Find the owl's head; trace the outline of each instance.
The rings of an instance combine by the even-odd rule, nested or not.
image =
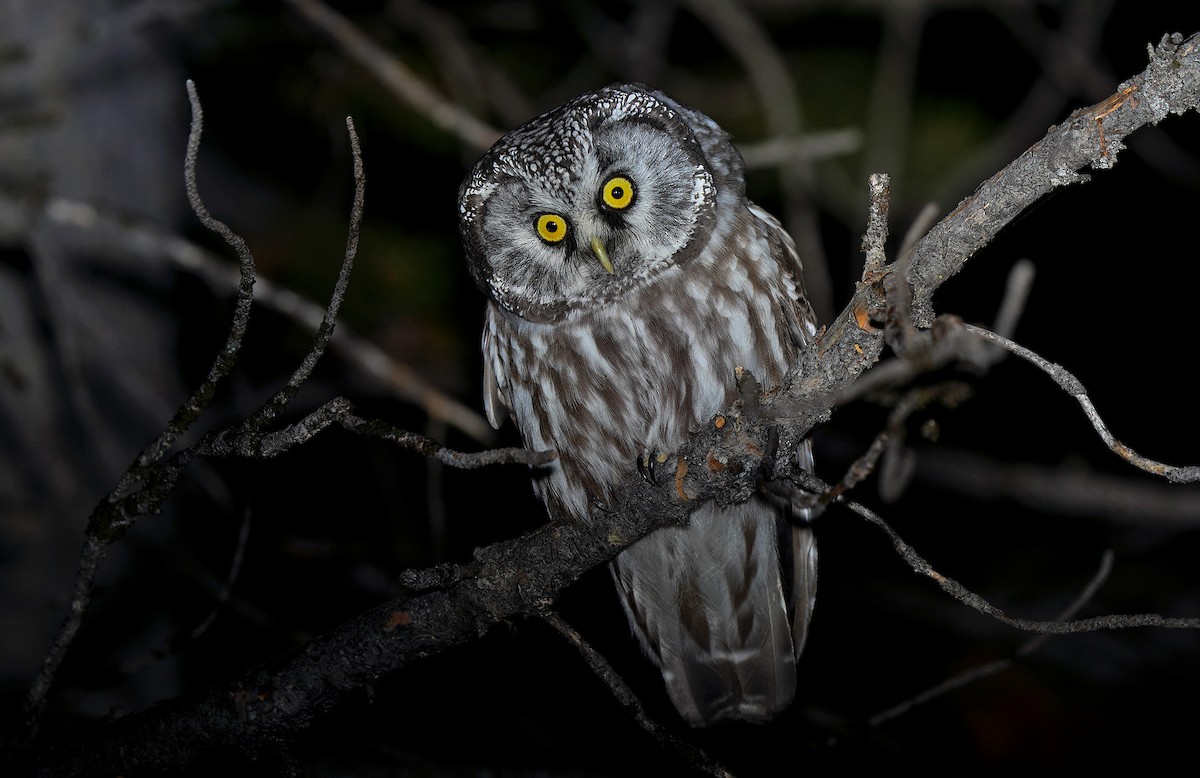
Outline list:
[[[719,211],[744,197],[740,157],[724,132],[710,118],[642,86],[622,84],[585,94],[503,136],[479,161],[460,188],[460,229],[471,270],[481,289],[506,309],[533,321],[554,321],[573,311],[609,302],[653,275],[696,255],[709,241]]]

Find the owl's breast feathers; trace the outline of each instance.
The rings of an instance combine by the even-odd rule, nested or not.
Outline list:
[[[736,398],[735,367],[745,367],[768,389],[778,383],[813,330],[794,261],[780,237],[792,242],[773,219],[765,221],[754,208],[729,221],[701,255],[657,275],[610,306],[580,311],[550,325],[526,321],[490,303],[483,338],[487,406],[493,423],[499,423],[507,407],[530,449],[556,449],[560,457],[535,484],[554,517],[586,521],[594,501],[607,502],[611,488],[629,471],[642,450],[672,451],[693,432]]]
[[[749,369],[766,388],[778,384],[816,328],[799,280],[794,245],[777,221],[753,205],[741,205],[722,221],[703,252],[658,274],[606,307],[588,307],[551,324],[528,322],[492,302],[483,337],[489,416],[495,423],[501,405],[510,409],[529,449],[557,449],[559,458],[535,479],[535,487],[553,518],[587,521],[594,502],[608,503],[611,492],[643,450],[671,451],[735,398],[735,366]],[[773,506],[753,500],[723,509],[710,502],[696,508],[687,526],[661,527],[615,557],[612,569],[629,622],[647,656],[660,668],[669,695],[683,718],[696,727],[732,719],[763,721],[789,706],[796,689],[796,660],[804,643],[816,590],[816,549],[810,527],[794,525]],[[802,466],[811,466],[811,447],[806,443],[798,454]]]

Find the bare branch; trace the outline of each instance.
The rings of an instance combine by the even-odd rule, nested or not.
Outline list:
[[[1020,630],[1048,634],[1064,634],[1144,627],[1159,627],[1175,629],[1200,629],[1200,617],[1168,617],[1153,613],[1128,615],[1118,614],[1081,619],[1051,620],[1039,620],[1013,617],[953,579],[939,572],[909,545],[878,515],[859,503],[843,501],[847,507],[886,533],[898,554],[914,572],[932,579],[948,594],[977,611]],[[801,472],[797,478],[805,488],[823,487],[819,479]]]
[[[221,236],[237,255],[240,267],[240,283],[232,321],[225,345],[215,359],[205,380],[178,410],[158,439],[141,452],[114,490],[113,499],[118,500],[128,495],[145,473],[147,467],[159,461],[178,438],[206,409],[219,383],[228,373],[236,362],[247,327],[252,304],[255,279],[255,260],[245,242],[225,224],[211,215],[204,204],[196,182],[196,166],[203,127],[203,111],[193,81],[187,80],[186,85],[192,113],[192,120],[187,145],[184,175],[188,199],[196,216],[207,228]]]
[[[105,211],[89,203],[54,197],[45,205],[44,214],[57,225],[71,227],[84,236],[89,253],[105,253],[111,261],[125,262],[138,258],[157,262],[164,258],[223,293],[238,289],[240,271],[232,269],[226,261],[194,243],[156,228]],[[482,444],[491,444],[496,434],[483,416],[431,384],[410,366],[398,362],[374,344],[350,331],[344,322],[339,322],[330,343],[345,360],[400,399],[417,405],[432,418],[451,426]],[[278,286],[268,278],[256,277],[253,289],[253,302],[283,315],[314,333],[319,330],[326,315],[326,309],[289,289]]]
[[[347,243],[338,277],[335,283],[330,302],[314,337],[312,346],[302,362],[279,392],[266,403],[247,422],[247,430],[259,431],[272,421],[284,409],[307,379],[323,354],[333,334],[337,318],[348,284],[358,246],[365,194],[365,176],[358,138],[351,117],[346,117],[346,124],[351,146],[355,192],[350,216]]]
[[[606,659],[556,613],[552,611],[542,615],[542,619],[576,647],[584,661],[598,678],[604,682],[618,702],[630,712],[641,727],[661,745],[667,748],[699,772],[722,778],[732,778],[732,774],[702,750],[673,736],[667,729],[647,715],[639,699]]]
[[[869,726],[876,727],[907,713],[914,708],[946,694],[988,677],[996,675],[1010,668],[1019,661],[1032,655],[1053,636],[1047,633],[1043,633],[1023,643],[1010,656],[983,664],[960,673],[913,697],[872,716],[866,721]],[[1058,616],[1059,621],[1070,620],[1092,598],[1110,574],[1114,555],[1111,550],[1106,550],[1102,556],[1099,569],[1078,596]]]
[[[1079,403],[1096,431],[1109,449],[1136,467],[1150,473],[1162,476],[1175,483],[1191,483],[1200,480],[1200,465],[1174,466],[1155,461],[1141,455],[1116,439],[1108,429],[1092,403],[1082,383],[1071,373],[1059,365],[1049,362],[1029,349],[984,328],[963,323],[964,330],[979,336],[989,342],[997,345],[1035,365],[1052,378],[1059,386]]]
[[[1143,477],[1120,478],[1111,474],[1102,474],[1071,464],[1056,467],[996,462],[971,451],[931,449],[921,452],[917,475],[938,484],[939,488],[982,499],[1006,498],[1038,510],[1071,514],[1093,521],[1114,522],[1127,526],[1191,528],[1200,524],[1196,489],[1163,482],[1149,482]]]
[[[192,109],[192,118],[185,160],[185,182],[189,199],[198,218],[208,227],[222,236],[238,255],[242,270],[237,303],[225,346],[215,359],[206,378],[192,395],[177,411],[160,436],[139,454],[119,480],[113,491],[96,506],[90,518],[66,616],[45,656],[24,703],[21,732],[14,737],[19,747],[28,744],[36,734],[53,681],[77,633],[90,604],[96,572],[109,544],[121,536],[133,521],[123,510],[139,482],[146,482],[151,467],[157,465],[176,440],[205,410],[218,384],[235,363],[247,325],[253,295],[254,261],[246,244],[223,223],[211,216],[201,200],[196,185],[195,169],[203,125],[203,114],[193,83],[189,80],[186,85]]]
[[[378,420],[365,420],[348,413],[340,421],[343,427],[357,433],[381,438],[418,452],[449,466],[464,469],[470,469],[497,464],[522,464],[533,466],[548,464],[556,459],[556,451],[533,451],[523,448],[500,448],[470,453],[451,450],[431,438],[415,433],[401,430]]]
[[[347,19],[319,0],[286,0],[308,22],[331,37],[347,55],[364,67],[384,86],[396,96],[474,150],[483,152],[502,136],[500,131],[482,122],[439,94],[401,62],[369,38]]]
[[[1095,105],[1075,111],[1064,123],[1050,129],[1049,133],[965,199],[917,245],[907,279],[913,285],[915,324],[927,328],[933,320],[932,294],[944,281],[959,272],[969,259],[1019,213],[1055,188],[1087,180],[1079,171],[1089,167],[1095,170],[1109,169],[1122,149],[1125,136],[1148,124],[1155,124],[1170,115],[1195,110],[1200,99],[1200,37],[1186,39],[1176,34],[1165,37],[1151,52],[1150,65],[1145,71],[1122,84],[1114,95]]]
[[[861,151],[862,133],[856,128],[846,128],[841,130],[815,131],[796,136],[778,136],[755,142],[739,142],[738,147],[747,169],[759,169],[792,165],[799,161],[812,161],[843,156]]]
[[[185,179],[189,200],[197,217],[205,226],[219,234],[238,255],[242,273],[238,299],[225,346],[215,359],[205,380],[170,420],[162,434],[135,459],[109,495],[102,499],[90,515],[68,612],[28,692],[24,706],[22,728],[13,741],[18,750],[28,744],[36,734],[55,677],[75,637],[90,605],[96,572],[109,544],[119,540],[139,517],[160,507],[171,493],[188,462],[213,439],[213,435],[164,461],[165,456],[179,436],[204,413],[220,380],[226,376],[236,362],[252,305],[255,270],[254,259],[246,243],[222,222],[211,215],[199,195],[195,173],[203,122],[202,108],[193,83],[189,80],[186,84],[193,113],[185,161]],[[343,268],[343,276],[347,276],[357,238],[357,220],[352,227],[352,238]],[[353,217],[361,218],[361,161],[356,157],[356,171],[359,182]],[[315,352],[319,355],[330,334],[319,330]],[[334,301],[339,303],[348,277],[340,278]],[[281,402],[277,398],[270,403],[274,413],[283,408],[290,395]],[[254,416],[243,428],[262,427]],[[357,155],[357,142],[350,124],[352,143]],[[332,317],[327,328],[331,332]]]

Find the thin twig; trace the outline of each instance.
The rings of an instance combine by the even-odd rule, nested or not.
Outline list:
[[[476,151],[486,150],[501,136],[501,132],[481,121],[441,95],[417,76],[412,70],[373,41],[346,18],[318,0],[287,0],[309,23],[326,33],[341,47],[342,51],[368,70],[386,88],[408,105]]]
[[[349,281],[358,247],[365,195],[365,176],[359,141],[351,117],[346,117],[346,124],[351,146],[355,190],[349,222],[347,242],[340,270],[322,320],[314,336],[312,346],[299,366],[280,390],[254,414],[247,420],[246,429],[259,432],[282,412],[309,376],[324,353],[334,332],[338,315]]]
[[[770,137],[797,137],[804,127],[803,114],[795,83],[782,53],[762,24],[743,5],[732,0],[688,0],[687,6],[711,31],[740,62],[761,105]],[[804,265],[804,273],[808,296],[820,321],[829,321],[834,311],[832,284],[824,249],[818,238],[820,232],[812,199],[815,175],[809,161],[801,159],[780,168],[780,181],[783,189],[784,211],[780,216],[795,241]]]
[[[234,585],[239,575],[244,558],[251,525],[252,511],[247,507],[243,512],[243,517],[239,527],[238,535],[232,558],[225,578],[215,596],[213,605],[204,619],[189,632],[188,639],[195,640],[204,634],[216,619],[220,612],[229,600]]]
[[[218,384],[229,372],[236,362],[247,327],[253,300],[253,288],[255,280],[255,261],[245,241],[222,222],[211,215],[200,196],[196,176],[196,167],[203,127],[203,110],[193,82],[189,79],[186,84],[192,115],[184,167],[185,189],[193,211],[205,227],[221,236],[237,255],[241,272],[238,295],[235,304],[234,313],[225,344],[214,360],[204,381],[179,408],[162,433],[152,444],[142,451],[120,480],[110,500],[115,501],[128,495],[144,475],[147,467],[159,461],[183,432],[202,415],[214,395]]]
[[[5,750],[10,746],[19,751],[28,746],[37,735],[50,691],[58,670],[76,635],[89,606],[97,568],[107,549],[107,544],[95,535],[88,533],[85,538],[74,580],[71,599],[65,619],[54,639],[27,694],[23,707],[21,725],[13,734]]]
[[[1048,375],[1066,392],[1079,402],[1091,424],[1109,449],[1136,467],[1150,473],[1162,476],[1175,483],[1188,483],[1200,481],[1200,466],[1174,466],[1155,461],[1141,455],[1116,439],[1109,430],[1095,408],[1078,378],[1061,366],[1050,362],[1029,349],[984,328],[975,325],[963,324],[965,330],[1001,347],[1035,365]]]
[[[741,142],[737,144],[746,168],[750,170],[791,165],[799,161],[814,161],[844,156],[860,151],[862,144],[862,131],[856,128],[845,128],[840,130],[814,131],[793,137],[773,137],[761,141]]]
[[[1073,515],[1088,521],[1120,524],[1126,526],[1186,529],[1200,526],[1199,494],[1195,486],[1190,488],[1133,475],[1124,478],[1108,473],[1098,473],[1074,463],[1053,467],[1021,463],[996,462],[971,451],[959,450],[947,451],[939,448],[922,451],[916,475],[940,488],[982,500],[1007,499],[1040,511]]]
[[[177,652],[186,641],[195,641],[205,633],[216,620],[229,601],[231,596],[233,587],[240,573],[248,540],[251,523],[251,512],[248,508],[244,510],[228,571],[214,594],[213,602],[206,615],[185,635],[176,636],[150,651],[121,663],[121,671],[123,675],[133,675],[140,672],[146,667]]]
[[[594,648],[572,627],[555,612],[546,612],[540,617],[577,648],[584,661],[592,671],[609,689],[618,702],[631,713],[639,725],[659,743],[700,772],[723,778],[732,778],[732,774],[701,749],[674,736],[664,727],[648,715],[638,697],[602,654]]]
[[[348,413],[340,421],[343,427],[354,432],[384,439],[418,452],[455,468],[469,469],[498,464],[523,464],[531,466],[543,465],[556,460],[557,454],[553,451],[535,451],[515,447],[491,449],[479,452],[461,452],[450,449],[435,440],[419,434],[402,430],[377,420],[366,420]]]
[[[57,225],[70,227],[87,240],[87,251],[92,255],[108,255],[113,261],[126,262],[134,258],[157,262],[164,258],[223,293],[238,287],[240,271],[234,269],[221,257],[194,243],[145,223],[101,209],[90,203],[56,197],[46,203],[43,213]],[[415,404],[433,419],[450,425],[483,445],[490,445],[495,439],[495,433],[483,416],[431,384],[410,366],[398,362],[376,345],[350,331],[345,322],[338,322],[330,345],[348,362],[401,400]],[[320,328],[326,312],[324,307],[263,277],[257,277],[254,286],[254,304],[275,311],[314,333]]]
[[[1032,655],[1054,636],[1044,632],[1026,641],[1009,656],[983,664],[957,674],[918,694],[870,717],[867,721],[868,726],[875,728],[906,713],[916,707],[965,686],[1007,670],[1019,661]],[[1059,621],[1070,620],[1092,598],[1110,574],[1114,555],[1111,550],[1106,550],[1102,556],[1098,570],[1074,601],[1057,616]]]
[[[882,530],[888,535],[896,551],[914,572],[933,579],[946,592],[964,604],[1003,623],[1023,631],[1052,634],[1064,634],[1144,627],[1161,627],[1175,629],[1200,629],[1200,617],[1168,617],[1157,614],[1116,614],[1076,620],[1038,620],[1013,617],[956,581],[940,573],[908,544],[877,514],[859,503],[842,500],[845,506]],[[797,479],[806,490],[823,491],[828,488],[819,480],[807,473],[797,472]]]
[[[354,414],[352,404],[344,398],[338,397],[329,400],[294,423],[275,431],[264,432],[248,421],[208,434],[185,452],[187,456],[228,457],[234,456],[255,459],[270,459],[304,444],[331,426],[338,425],[353,433],[384,439],[450,466],[462,469],[470,469],[499,464],[545,465],[558,456],[554,451],[535,451],[514,447],[492,449],[476,452],[462,452],[448,448],[434,439],[398,428],[384,421],[362,418]]]
[[[868,447],[848,468],[839,482],[816,496],[818,504],[827,504],[840,498],[872,474],[878,461],[889,449],[903,440],[904,424],[913,413],[938,400],[951,404],[959,398],[963,390],[961,384],[950,383],[918,388],[909,391],[898,400],[890,413],[884,429],[879,432]]]
[[[1035,266],[1029,259],[1021,259],[1014,264],[1007,277],[1004,297],[997,313],[993,330],[997,334],[1006,338],[1011,338],[1024,311],[1032,286],[1035,275]]]

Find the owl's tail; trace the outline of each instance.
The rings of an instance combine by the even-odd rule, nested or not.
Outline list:
[[[784,522],[774,507],[755,499],[723,509],[710,502],[694,511],[687,526],[659,529],[619,554],[612,566],[629,620],[645,651],[661,669],[671,699],[684,719],[696,727],[731,719],[765,721],[788,707],[796,689],[796,659],[803,645],[815,597],[816,551],[811,529]]]

